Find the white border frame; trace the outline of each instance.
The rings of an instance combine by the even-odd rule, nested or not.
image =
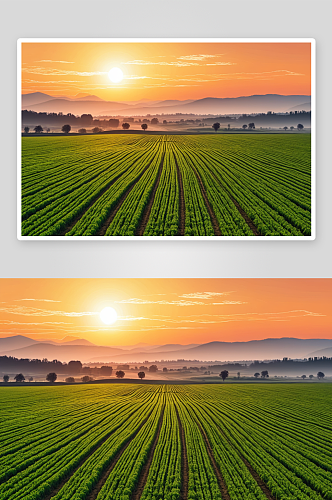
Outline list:
[[[312,38],[110,38],[22,38],[17,40],[17,239],[22,241],[29,240],[40,241],[38,240],[69,241],[75,240],[84,241],[92,240],[97,241],[124,240],[145,241],[151,240],[160,241],[182,241],[201,240],[208,241],[240,240],[251,241],[271,241],[275,240],[282,241],[302,241],[315,240],[316,236],[316,40]],[[21,49],[23,43],[311,43],[311,49],[311,236],[264,236],[260,237],[254,236],[102,236],[21,236],[21,229],[21,113],[21,97],[22,81],[21,66],[22,53]]]

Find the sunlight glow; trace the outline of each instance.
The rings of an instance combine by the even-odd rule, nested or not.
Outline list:
[[[121,82],[123,78],[123,74],[122,70],[116,67],[114,67],[109,71],[108,76],[112,83],[119,83]]]
[[[100,313],[100,318],[104,324],[109,325],[114,324],[117,320],[117,312],[111,307],[105,307]]]

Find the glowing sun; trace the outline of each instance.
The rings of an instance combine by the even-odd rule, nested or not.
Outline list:
[[[100,313],[100,318],[104,324],[109,325],[114,324],[117,320],[117,312],[111,307],[105,307]]]
[[[121,82],[123,78],[123,74],[122,70],[116,67],[114,67],[108,72],[108,76],[112,83],[119,83]]]

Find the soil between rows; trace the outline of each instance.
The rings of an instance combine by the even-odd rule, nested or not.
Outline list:
[[[150,196],[149,201],[144,210],[143,213],[141,221],[135,233],[138,236],[143,236],[150,217],[151,211],[155,197],[159,184],[162,171],[165,153],[163,153],[158,171],[157,178],[154,185],[152,192]]]
[[[207,209],[209,213],[214,232],[216,236],[222,236],[222,233],[220,229],[218,221],[212,208],[209,202],[205,188],[201,179],[196,169],[192,166],[193,172],[194,172],[199,183],[200,187],[205,203]]]
[[[184,236],[185,232],[185,205],[184,194],[183,181],[181,173],[177,162],[175,158],[174,157],[177,170],[178,181],[179,187],[179,225],[178,236]]]
[[[121,456],[132,441],[141,429],[148,419],[151,413],[142,421],[142,422],[132,436],[128,440],[120,449],[116,454],[104,471],[98,481],[93,488],[91,492],[87,495],[86,500],[96,500],[97,496],[104,485],[113,469]]]
[[[73,474],[75,474],[78,469],[83,465],[85,461],[89,459],[97,449],[105,443],[109,438],[117,429],[114,430],[106,434],[106,436],[94,446],[90,452],[80,460],[77,466],[65,476],[63,480],[54,488],[53,488],[51,492],[44,496],[42,500],[49,500],[58,493]]]
[[[181,443],[181,476],[182,474],[181,489],[180,500],[187,500],[188,496],[188,486],[189,478],[188,463],[185,436],[182,424],[179,415],[177,408],[175,408],[176,410],[179,428]]]
[[[138,482],[131,496],[131,500],[139,500],[143,492],[149,473],[154,454],[159,438],[163,420],[164,412],[164,408],[163,406],[159,419],[157,431],[150,450],[148,455],[148,459],[142,468]]]
[[[263,492],[268,499],[269,500],[277,500],[272,494],[265,483],[264,482],[248,461],[244,458],[242,454],[237,451],[237,454],[238,452],[240,458],[243,462],[256,482]],[[231,447],[233,448],[232,444],[226,435],[223,431],[219,426],[217,426],[219,431],[224,437]]]
[[[203,428],[201,427],[199,423],[198,424],[199,428],[203,437],[211,463],[213,467],[218,482],[219,488],[221,492],[223,500],[231,500],[228,491],[226,484],[219,468],[216,462],[214,457],[212,448],[210,443]]]
[[[150,166],[153,160],[151,160],[134,182],[131,185],[123,194],[115,206],[111,211],[108,217],[99,230],[96,235],[97,236],[104,236],[109,226],[112,222],[118,211],[131,191],[133,189]]]

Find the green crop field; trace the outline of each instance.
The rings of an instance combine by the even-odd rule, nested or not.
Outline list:
[[[113,384],[36,387],[5,387],[0,390],[0,496],[1,500],[265,500],[332,500],[332,416],[331,412],[332,385],[328,383],[316,384],[230,384],[225,383],[216,385],[183,385]]]
[[[21,235],[26,236],[259,236],[307,236],[311,234],[311,169],[310,134],[254,134],[163,135],[125,134],[86,136],[22,137],[22,218]]]

